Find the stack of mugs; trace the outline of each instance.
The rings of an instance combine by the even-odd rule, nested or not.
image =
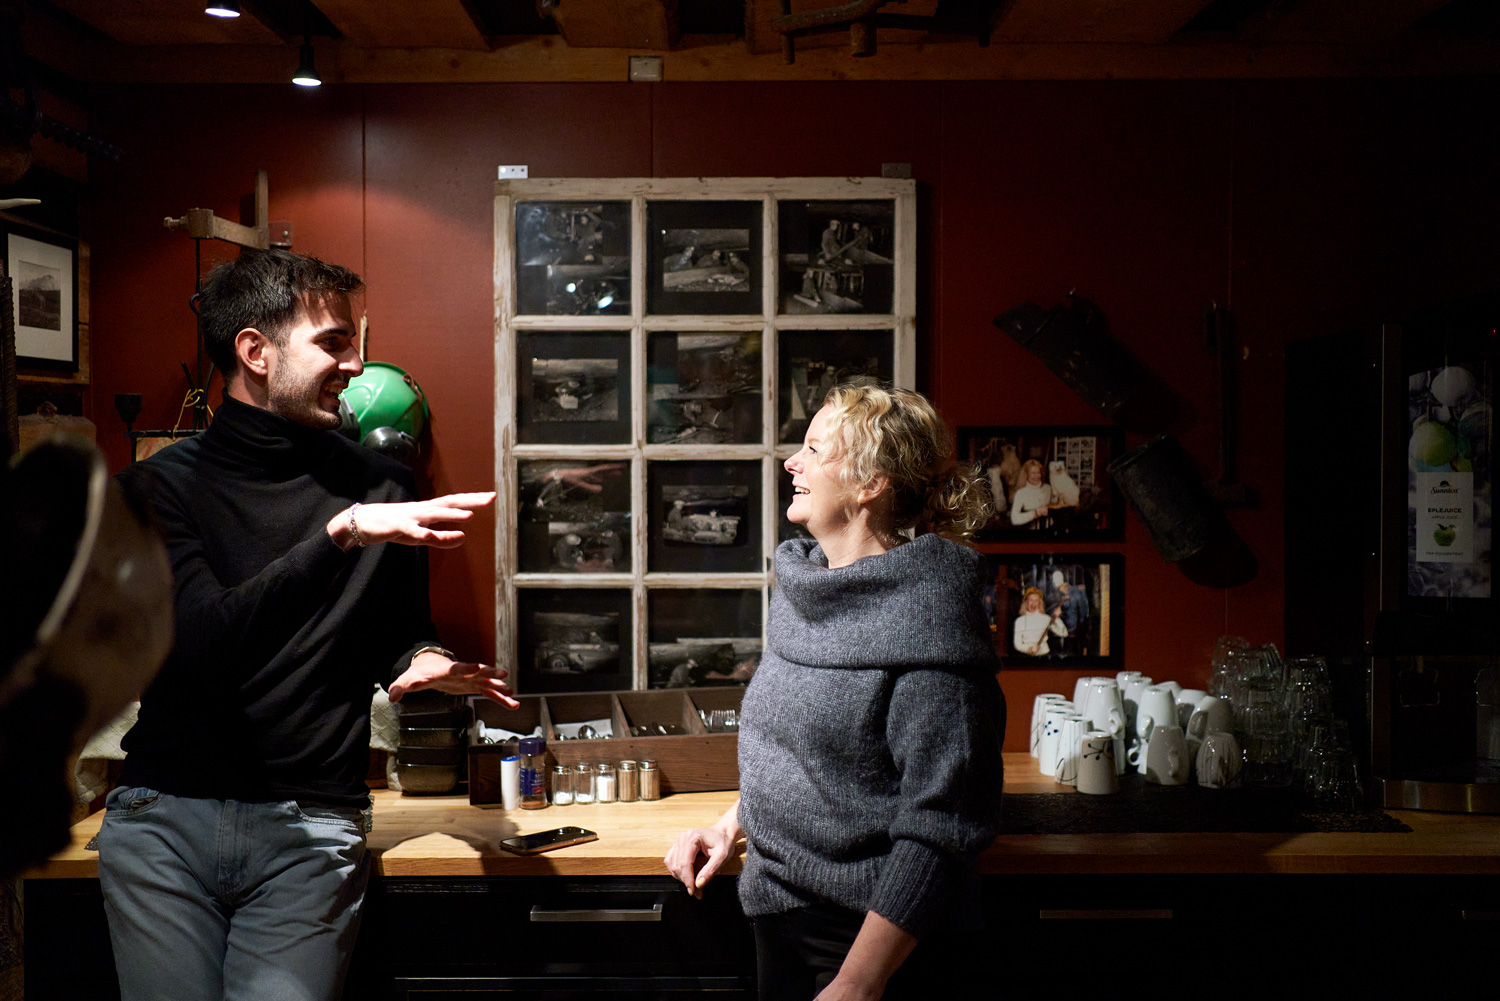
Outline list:
[[[1184,688],[1174,680],[1157,684],[1137,671],[1124,671],[1113,677],[1087,676],[1076,681],[1072,699],[1056,692],[1040,695],[1034,700],[1030,750],[1044,773],[1087,794],[1108,794],[1119,790],[1119,777],[1131,766],[1149,782],[1165,785],[1187,784],[1195,773],[1200,784],[1217,788],[1233,788],[1241,782],[1241,749],[1232,731],[1230,704],[1202,690]]]

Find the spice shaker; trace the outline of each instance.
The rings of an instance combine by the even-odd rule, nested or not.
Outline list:
[[[616,801],[617,789],[617,778],[615,766],[607,762],[601,762],[597,767],[594,786],[595,790],[595,801],[599,803],[612,803]]]
[[[639,771],[640,799],[644,801],[652,801],[659,800],[661,796],[660,785],[660,774],[655,760],[648,759],[639,761]]]
[[[552,780],[551,788],[552,804],[557,806],[570,805],[574,802],[573,783],[573,773],[570,767],[564,764],[558,764],[553,767],[551,776]]]
[[[639,797],[639,774],[637,762],[633,760],[621,760],[618,765],[618,802],[636,802]]]
[[[520,804],[520,757],[515,755],[511,755],[501,758],[501,775],[502,807],[507,810],[516,809]]]
[[[594,803],[594,771],[593,766],[586,762],[579,762],[574,769],[574,803],[579,804]]]
[[[524,809],[539,809],[548,807],[547,787],[546,744],[545,738],[535,737],[521,738],[519,743],[520,757],[520,806]]]

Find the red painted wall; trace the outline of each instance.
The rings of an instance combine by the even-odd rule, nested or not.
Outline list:
[[[1252,583],[1223,591],[1194,584],[1161,560],[1132,516],[1123,545],[1056,547],[1117,549],[1126,555],[1125,663],[1156,677],[1203,684],[1214,639],[1225,631],[1279,644],[1282,637],[1282,359],[1287,341],[1378,321],[1437,298],[1494,289],[1500,269],[1496,91],[1491,81],[1391,81],[363,86],[359,87],[111,87],[95,93],[90,128],[127,150],[120,166],[94,168],[90,191],[94,374],[89,406],[113,467],[127,460],[113,393],[145,393],[139,427],[172,426],[185,386],[178,362],[192,361],[193,241],[161,229],[161,219],[200,205],[235,219],[258,166],[270,170],[272,219],[293,221],[296,249],[352,266],[369,280],[370,357],[404,366],[419,378],[435,408],[425,474],[433,491],[482,488],[493,481],[492,181],[496,164],[528,164],[533,176],[879,175],[882,162],[909,162],[921,186],[920,378],[952,424],[1098,422],[1097,414],[991,323],[993,315],[1028,298],[1048,306],[1072,286],[1094,294],[1118,336],[1189,405],[1176,433],[1207,474],[1215,472],[1213,364],[1202,345],[1201,312],[1210,300],[1234,306],[1244,347],[1242,479],[1262,496],[1260,508],[1230,513],[1261,568]],[[493,525],[480,525],[465,550],[433,553],[433,607],[447,642],[463,652],[494,651]],[[1015,670],[1002,677],[1013,710],[1008,746],[1018,750],[1034,693],[1071,690],[1077,671]],[[1338,442],[1329,442],[1329,465],[1292,485],[1329,492],[1330,518],[1339,516]],[[233,251],[206,243],[205,266]]]

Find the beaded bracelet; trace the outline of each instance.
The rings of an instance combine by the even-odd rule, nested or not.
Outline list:
[[[364,548],[366,544],[361,538],[355,518],[355,513],[360,504],[359,502],[355,502],[350,508],[348,514],[349,526],[357,547]]]

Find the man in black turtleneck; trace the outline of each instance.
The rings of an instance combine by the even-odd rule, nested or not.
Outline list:
[[[172,655],[142,699],[139,721],[124,741],[128,756],[99,834],[100,872],[123,999],[275,998],[320,999],[338,997],[357,929],[368,869],[364,842],[370,699],[375,682],[388,683],[392,700],[422,688],[486,696],[512,706],[501,668],[459,660],[438,645],[429,612],[425,547],[462,545],[461,523],[494,500],[493,493],[456,494],[418,502],[410,471],[337,435],[339,393],[362,370],[349,298],[363,283],[349,270],[290,253],[248,251],[208,275],[199,302],[206,347],[225,378],[226,398],[206,431],[121,472],[122,485],[149,503],[166,537],[176,584],[176,641]]]

